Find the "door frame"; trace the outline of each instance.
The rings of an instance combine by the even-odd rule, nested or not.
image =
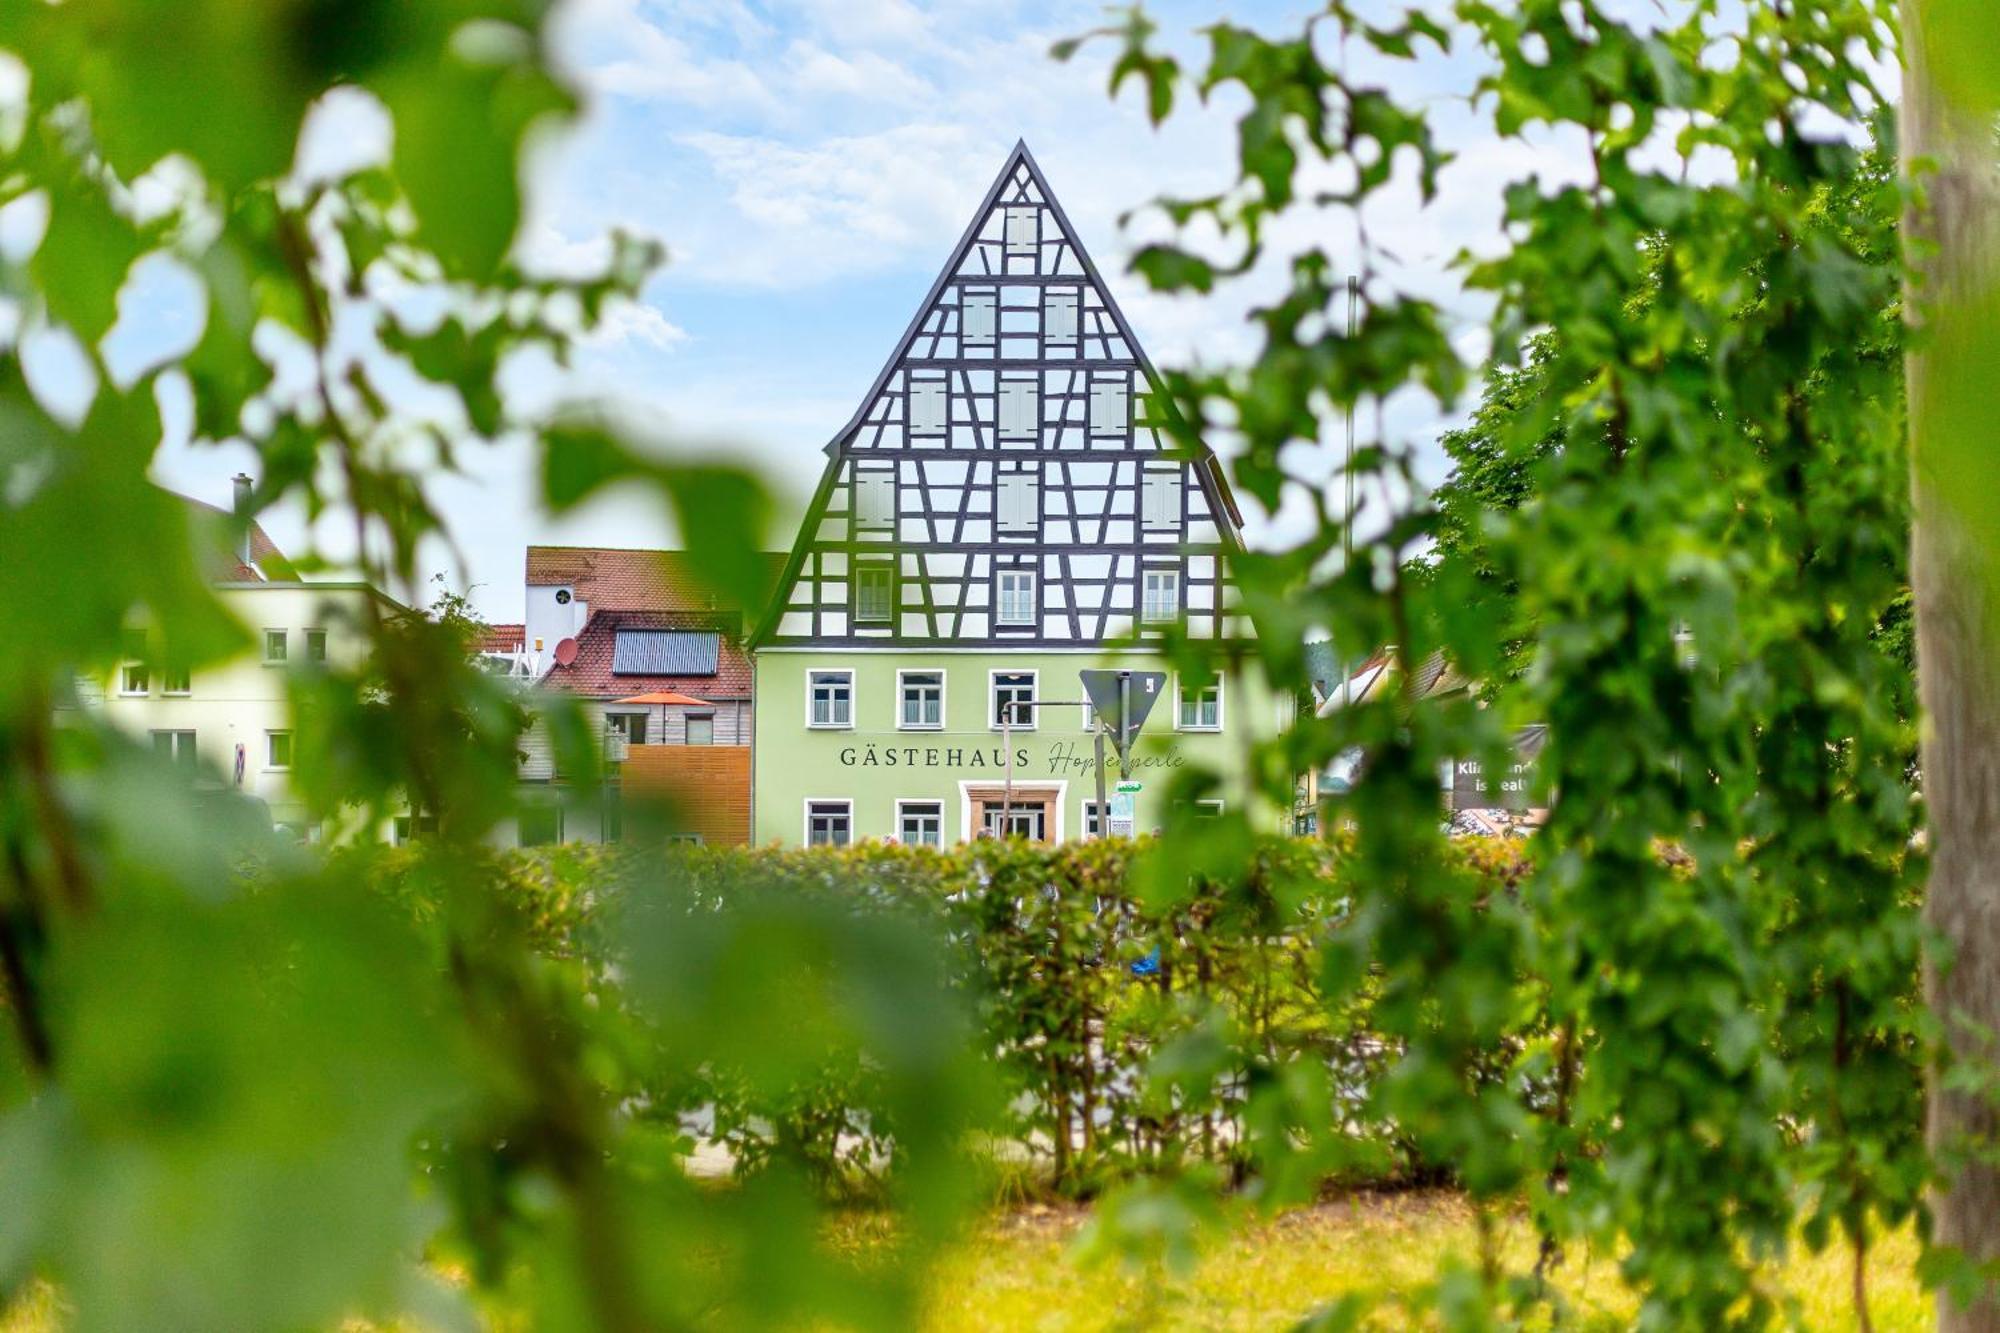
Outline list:
[[[1066,800],[1068,780],[1017,781],[1012,784],[1015,795],[1039,802],[1044,801],[1053,809],[1044,829],[1047,834],[1045,845],[1058,844],[1066,840]],[[974,780],[960,780],[958,784],[960,799],[960,826],[964,842],[976,839],[981,829],[974,810],[979,801],[987,799],[986,793],[1004,788],[1004,778],[982,778]]]

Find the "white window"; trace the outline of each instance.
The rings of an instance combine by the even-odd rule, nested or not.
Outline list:
[[[704,840],[703,835],[698,832],[681,831],[668,833],[665,838],[668,843],[697,846],[703,845]]]
[[[1222,729],[1222,683],[1218,678],[1203,685],[1191,685],[1183,679],[1179,681],[1179,699],[1176,726],[1179,731],[1216,731]]]
[[[125,659],[120,669],[118,692],[122,695],[144,696],[148,693],[150,686],[150,674],[147,637],[143,631],[129,631],[124,635],[123,655]]]
[[[938,847],[942,844],[942,804],[935,801],[899,801],[897,805],[898,817],[898,838],[904,845]]]
[[[1128,426],[1128,409],[1129,387],[1125,380],[1098,380],[1092,381],[1089,408],[1089,428],[1092,435],[1111,435],[1122,434]]]
[[[909,431],[916,435],[941,435],[946,428],[948,396],[947,387],[943,379],[911,377],[908,388],[909,406]]]
[[[289,650],[288,631],[281,629],[265,629],[264,634],[264,662],[268,665],[282,665],[288,660]]]
[[[1004,237],[1006,252],[1009,257],[1032,257],[1037,247],[1039,226],[1039,209],[1032,205],[1012,205],[1005,208]]]
[[[997,575],[997,624],[1003,626],[1032,626],[1036,624],[1036,574],[1031,570],[1000,570]]]
[[[1035,379],[1011,378],[1001,380],[998,389],[998,435],[1001,440],[1033,440],[1039,437],[1039,384]]]
[[[895,503],[895,480],[893,472],[880,469],[857,470],[853,482],[854,525],[858,531],[887,530],[893,528]]]
[[[1084,836],[1086,840],[1095,840],[1104,836],[1109,820],[1109,807],[1100,805],[1094,801],[1086,801],[1083,806]]]
[[[715,719],[713,713],[689,713],[685,721],[685,744],[692,746],[710,746],[714,744],[714,733]]]
[[[1216,819],[1223,815],[1225,808],[1224,800],[1217,798],[1205,798],[1192,801],[1192,811],[1195,819]]]
[[[1142,521],[1144,528],[1151,530],[1171,530],[1180,528],[1182,513],[1182,478],[1180,466],[1175,463],[1163,466],[1149,464],[1144,471],[1142,486]]]
[[[808,801],[806,809],[806,841],[809,846],[846,846],[852,841],[852,802],[843,800],[835,801]]]
[[[1076,342],[1078,326],[1078,292],[1073,289],[1046,289],[1044,297],[1044,334],[1046,342],[1059,344]]]
[[[152,744],[156,754],[184,768],[192,768],[197,764],[196,733],[191,730],[175,731],[155,731],[151,733]]]
[[[809,726],[819,728],[848,728],[852,726],[853,680],[851,671],[829,671],[809,671]]]
[[[291,768],[293,756],[293,737],[291,731],[268,731],[267,736],[267,767],[276,770],[287,770]]]
[[[885,624],[892,619],[894,611],[895,574],[892,564],[881,559],[857,563],[854,575],[853,615],[856,623]]]
[[[644,745],[647,741],[648,714],[642,712],[622,712],[605,714],[605,725],[608,738],[630,745]]]
[[[1003,471],[997,478],[996,514],[998,531],[1004,534],[1031,534],[1039,531],[1040,510],[1039,471]]]
[[[394,821],[394,839],[397,845],[404,845],[416,839],[437,835],[439,826],[438,817],[435,813],[414,812],[397,816]]]
[[[1164,622],[1176,620],[1179,613],[1179,572],[1174,570],[1147,569],[1144,573],[1142,611],[1142,620],[1148,622]]]
[[[323,629],[309,628],[304,631],[306,661],[316,663],[323,663],[327,661],[327,631]]]
[[[967,346],[987,346],[994,342],[996,331],[996,292],[991,289],[979,289],[967,288],[962,293],[962,338]]]
[[[944,673],[939,671],[904,671],[898,673],[899,689],[898,728],[903,729],[942,729],[944,713]]]
[[[994,672],[991,677],[992,689],[991,727],[1000,729],[1003,719],[1015,730],[1033,730],[1036,725],[1036,709],[1032,707],[1036,694],[1036,672]]]
[[[162,668],[161,685],[163,695],[171,697],[186,697],[191,695],[191,671],[184,666],[175,666],[169,665]]]

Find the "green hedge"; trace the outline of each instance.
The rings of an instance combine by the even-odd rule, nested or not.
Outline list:
[[[931,933],[943,978],[969,1005],[1001,1086],[994,1156],[1036,1187],[1082,1195],[1134,1171],[1176,1171],[1206,1163],[1239,1180],[1246,1174],[1256,1127],[1245,1123],[1259,1082],[1285,1084],[1337,1132],[1313,1161],[1321,1174],[1370,1179],[1441,1177],[1416,1140],[1365,1111],[1375,1073],[1397,1048],[1370,1023],[1373,986],[1340,984],[1331,1003],[1319,982],[1326,933],[1342,929],[1336,850],[1325,843],[1271,839],[1248,844],[1225,876],[1189,875],[1151,838],[1048,846],[986,840],[945,851],[874,844],[841,849],[769,849],[566,847],[500,854],[493,864],[500,892],[552,964],[581,967],[598,1002],[618,1005],[626,911],[682,913],[685,927],[726,897],[738,903],[764,895],[844,911],[905,916]],[[736,1173],[749,1175],[779,1160],[804,1168],[834,1190],[869,1182],[893,1159],[894,1135],[868,1052],[834,1045],[815,1078],[758,1096],[740,1069],[709,1060],[698,1078],[655,1081],[641,1041],[617,1065],[631,1113],[727,1148]],[[1526,868],[1517,846],[1468,844],[1460,852],[1479,893],[1510,888]],[[421,853],[395,852],[381,862],[377,881],[421,907]],[[1525,1032],[1497,1045],[1473,1077],[1500,1079],[1515,1063]]]

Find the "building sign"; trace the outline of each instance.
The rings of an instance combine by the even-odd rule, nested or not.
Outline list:
[[[1510,762],[1506,771],[1495,781],[1489,777],[1479,759],[1461,759],[1453,762],[1447,798],[1449,810],[1486,809],[1524,810],[1542,803],[1541,792],[1535,780],[1534,767],[1547,738],[1547,726],[1536,724],[1522,728],[1514,737]]]
[[[847,768],[968,769],[986,772],[1008,768],[1008,750],[998,745],[937,745],[923,746],[873,742],[842,747],[837,756],[840,765]],[[1015,747],[1012,767],[1063,774],[1090,774],[1098,766],[1094,747],[1075,740],[1052,741],[1045,750],[1026,746]],[[1133,769],[1176,769],[1185,765],[1187,759],[1175,750],[1162,753],[1133,756],[1129,766]],[[1105,767],[1115,767],[1115,757],[1107,754]]]

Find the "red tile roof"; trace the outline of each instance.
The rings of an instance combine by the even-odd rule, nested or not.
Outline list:
[[[524,645],[524,625],[520,623],[492,624],[487,626],[478,646],[478,651],[495,653],[520,651]]]
[[[612,700],[653,691],[677,691],[711,701],[749,699],[751,691],[751,669],[734,616],[711,612],[606,610],[594,608],[577,639],[578,654],[570,666],[553,666],[542,680],[543,686],[588,698]],[[715,676],[613,675],[611,669],[616,636],[619,629],[659,629],[710,630],[722,635]]]
[[[275,577],[288,580],[297,577],[288,560],[261,527],[253,519],[248,528],[250,564],[245,564],[240,557],[241,547],[234,534],[231,512],[192,497],[180,496],[194,510],[191,515],[201,564],[212,580],[219,582],[263,582]]]
[[[572,585],[579,600],[596,610],[699,612],[721,609],[719,598],[706,585],[700,563],[692,552],[557,546],[528,546],[526,554],[526,582],[528,586]],[[768,558],[770,579],[776,581],[787,553],[771,553]],[[756,614],[759,608],[736,608]]]

